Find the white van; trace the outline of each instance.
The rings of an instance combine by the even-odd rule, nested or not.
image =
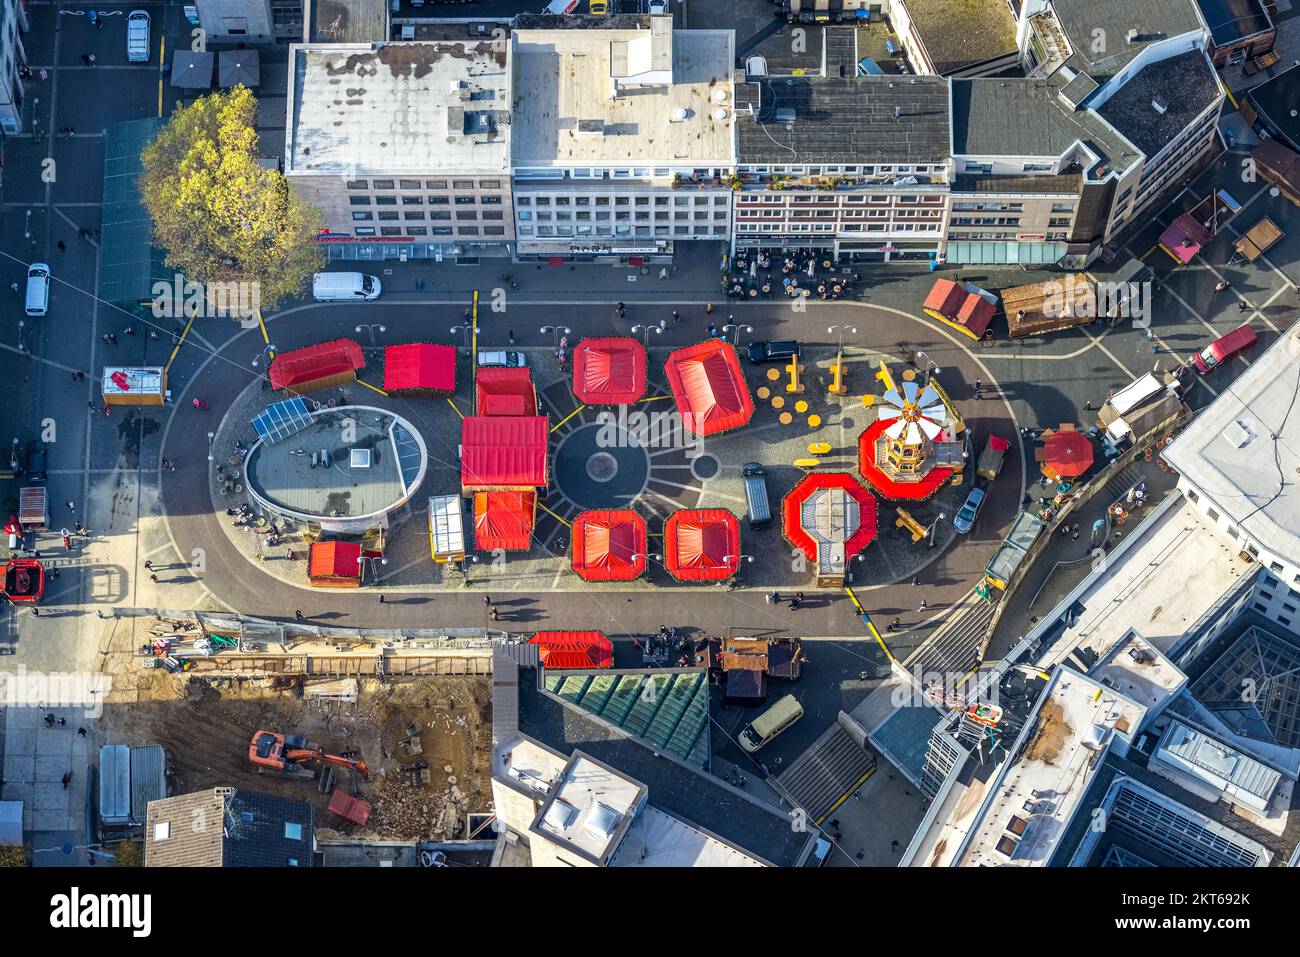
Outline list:
[[[149,48],[151,19],[149,13],[144,10],[137,9],[129,12],[127,22],[127,46],[128,62],[137,63],[147,63],[151,57]]]
[[[48,308],[50,275],[49,265],[42,263],[34,263],[29,266],[27,275],[25,307],[26,315],[36,317],[45,316]]]
[[[793,695],[785,695],[741,732],[737,740],[743,750],[751,754],[756,752],[802,717],[804,713],[802,706]]]
[[[373,300],[379,298],[381,291],[381,284],[379,278],[357,272],[330,272],[313,274],[313,296],[318,301],[344,301]]]

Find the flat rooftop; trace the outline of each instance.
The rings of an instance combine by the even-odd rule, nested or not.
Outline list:
[[[738,154],[745,164],[843,163],[846,156],[856,163],[942,164],[948,159],[950,118],[948,82],[938,77],[864,76],[797,76],[744,84],[737,98],[753,104],[755,115],[741,114],[738,121]]]
[[[535,670],[520,668],[518,684],[518,730],[556,752],[567,755],[581,751],[646,785],[650,805],[699,829],[765,863],[782,867],[799,866],[807,859],[816,835],[815,828],[804,834],[792,829],[789,815],[707,773],[698,772],[648,748],[574,706],[539,691]]]
[[[1073,52],[1068,64],[1100,80],[1113,76],[1150,44],[1204,29],[1192,0],[1052,0],[1051,6]],[[1095,50],[1095,31],[1101,29],[1110,41],[1101,50]],[[1133,40],[1129,39],[1130,31],[1136,31]]]
[[[648,804],[635,818],[609,863],[610,867],[762,867],[762,863],[744,852],[717,839],[702,830]]]
[[[401,418],[371,407],[345,407],[314,414],[310,426],[274,444],[259,442],[248,457],[247,476],[252,492],[272,505],[305,516],[328,518],[357,518],[385,512],[405,501],[421,481],[428,461],[424,445],[412,426]],[[327,451],[331,462],[312,467],[312,454]]]
[[[1245,38],[1269,31],[1273,25],[1265,10],[1261,0],[1195,0],[1216,46],[1220,47]]]
[[[1246,370],[1205,409],[1161,452],[1165,460],[1181,474],[1180,484],[1186,483],[1210,500],[1216,509],[1246,537],[1294,565],[1300,565],[1300,499],[1294,479],[1300,466],[1300,410],[1295,409],[1300,388],[1300,329],[1291,329],[1249,364]]]
[[[511,125],[509,47],[478,40],[363,44],[291,45],[289,107],[291,114],[286,134],[285,173],[357,176],[432,172],[509,173]]]
[[[958,866],[1046,866],[1100,764],[1096,759],[1116,734],[1132,737],[1147,709],[1066,666],[1057,668],[1036,711],[1031,713],[1016,749],[1019,755],[1006,766],[991,789],[993,796],[979,820],[973,825],[972,838]]]
[[[1137,152],[1107,122],[1090,110],[1072,110],[1060,102],[1058,95],[1064,84],[1063,77],[1045,80],[1020,78],[986,78],[952,81],[952,148],[955,155],[992,156],[1063,157],[1078,143],[1086,149],[1092,158],[1079,157],[1079,164],[1087,174],[1099,163],[1109,170],[1123,171],[1137,160]]]
[[[564,770],[554,784],[531,829],[570,846],[596,861],[602,861],[630,826],[631,820],[645,800],[646,790],[644,785],[619,771],[580,752],[575,752]]]
[[[1198,116],[1223,95],[1217,75],[1202,50],[1191,50],[1144,67],[1098,108],[1098,113],[1147,156],[1154,156],[1173,140]],[[1156,107],[1157,102],[1163,107],[1163,112]]]
[[[904,6],[937,73],[942,75],[1018,53],[1015,21],[1005,0],[905,0]]]
[[[734,165],[732,69],[734,36],[731,30],[672,30],[669,18],[652,17],[650,29],[515,30],[511,36],[514,79],[512,147],[515,167],[563,167],[588,164],[629,164],[730,167]]]
[[[1037,662],[1047,669],[1083,648],[1101,660],[1135,629],[1154,649],[1164,653],[1252,568],[1218,538],[1194,506],[1178,495],[1163,512],[1159,512],[1136,544],[1119,555],[1112,554],[1105,566],[1088,578],[1072,604],[1076,612],[1071,626],[1065,628]],[[1044,633],[1053,627],[1059,615],[1049,613],[1039,627]]]
[[[373,43],[387,40],[388,10],[387,0],[315,0],[310,6],[309,40],[314,43]]]
[[[1091,678],[1152,710],[1162,705],[1186,685],[1188,677],[1155,646],[1136,633],[1131,632],[1113,647],[1106,657],[1096,663],[1088,673]]]

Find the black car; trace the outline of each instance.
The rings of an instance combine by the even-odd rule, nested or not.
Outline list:
[[[797,341],[789,340],[781,341],[752,342],[747,349],[748,358],[751,363],[758,364],[781,362],[787,362],[793,358],[801,357],[801,346]]]
[[[31,440],[26,443],[25,454],[25,476],[27,481],[34,482],[44,482],[47,477],[47,469],[48,451],[46,443],[35,440]]]

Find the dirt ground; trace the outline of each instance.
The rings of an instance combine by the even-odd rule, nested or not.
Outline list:
[[[303,798],[317,804],[317,836],[393,840],[440,840],[464,837],[467,814],[490,811],[491,685],[488,677],[444,676],[385,680],[361,679],[356,703],[322,702],[303,698],[299,679],[198,678],[155,670],[138,673],[128,700],[106,703],[102,728],[113,742],[162,745],[167,755],[169,794],[179,794],[216,786],[232,786]],[[335,786],[370,802],[375,807],[365,829],[326,811],[330,795],[321,793],[314,778],[261,775],[247,761],[250,738],[258,729],[298,734],[330,753],[360,757],[372,771],[369,783],[345,768],[335,771]],[[412,725],[422,752],[410,756],[398,745]],[[427,763],[428,783],[414,785],[408,768],[420,761]]]

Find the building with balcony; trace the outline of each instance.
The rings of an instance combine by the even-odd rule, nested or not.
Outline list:
[[[866,261],[932,257],[942,251],[949,175],[949,82],[937,77],[805,75],[775,79],[737,77],[737,145],[740,188],[735,195],[734,248],[816,248]]]
[[[468,254],[509,254],[514,235],[510,187],[510,144],[512,127],[510,49],[506,43],[472,40],[365,44],[307,44],[291,46],[288,98],[290,112],[286,135],[285,173],[295,188],[322,210],[328,231],[321,239],[336,258],[441,257]]]
[[[673,30],[671,17],[619,17],[578,22],[553,29],[516,29],[509,38],[513,81],[511,154],[518,257],[614,261],[672,255],[678,243],[729,240],[732,214],[732,180],[735,170],[733,85],[734,33],[729,30]]]
[[[21,36],[30,28],[24,3],[19,0],[1,0],[0,5],[0,129],[5,133],[18,133],[23,125],[22,113],[24,100],[24,89],[18,72],[26,66],[26,55]]]

